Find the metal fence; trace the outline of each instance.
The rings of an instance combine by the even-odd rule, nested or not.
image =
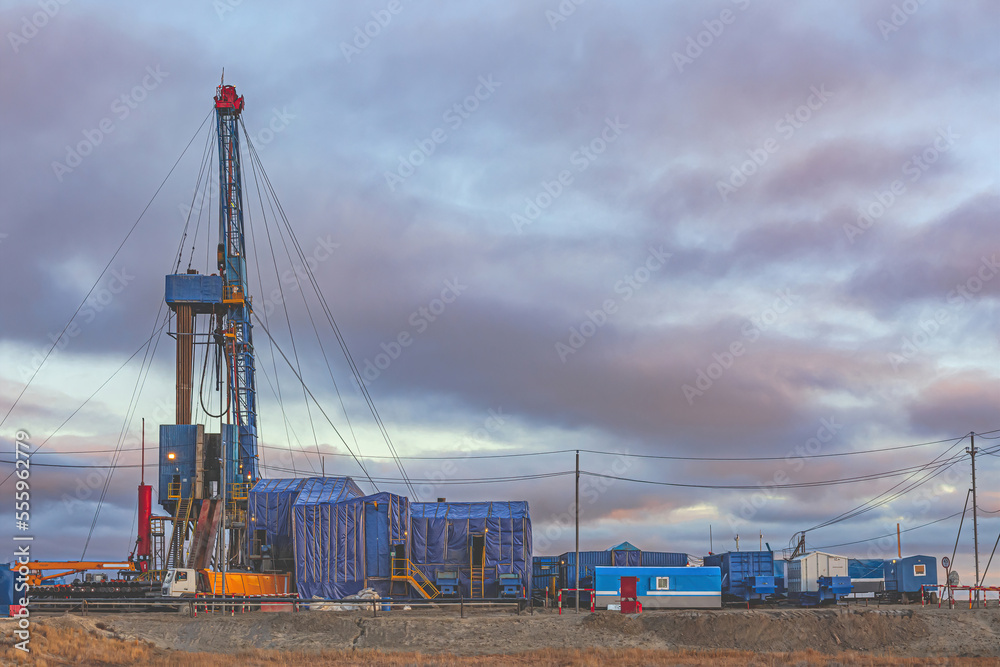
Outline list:
[[[461,598],[429,600],[363,599],[326,600],[320,599],[303,600],[296,597],[274,596],[263,597],[215,596],[200,596],[193,598],[166,599],[162,598],[100,598],[32,601],[28,606],[31,612],[75,612],[80,614],[115,612],[166,612],[185,613],[193,618],[201,614],[227,614],[232,615],[255,612],[352,611],[370,612],[373,617],[403,610],[430,610],[457,614],[464,618],[466,609],[479,610],[515,611],[518,616],[525,610],[533,614],[533,607],[528,599],[499,599],[467,601]]]

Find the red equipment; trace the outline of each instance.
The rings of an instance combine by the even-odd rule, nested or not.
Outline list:
[[[642,613],[642,603],[638,600],[637,589],[638,577],[632,576],[620,577],[620,589],[621,593],[620,610],[622,614],[627,614]]]

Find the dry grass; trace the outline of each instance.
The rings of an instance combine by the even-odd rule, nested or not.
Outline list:
[[[731,650],[675,651],[631,649],[597,649],[577,650],[547,649],[502,655],[470,656],[434,655],[372,651],[327,651],[319,654],[293,651],[255,650],[233,655],[168,651],[156,648],[152,643],[120,639],[114,633],[99,629],[88,632],[73,628],[54,628],[41,624],[33,627],[29,655],[15,649],[9,636],[0,640],[0,663],[7,665],[32,665],[40,667],[63,665],[98,665],[108,667],[124,665],[149,665],[155,667],[213,667],[221,663],[253,667],[289,667],[303,665],[343,665],[401,667],[407,665],[434,665],[449,667],[458,665],[536,667],[575,666],[594,667],[656,665],[681,665],[729,667],[793,665],[807,667],[854,665],[865,667],[897,667],[909,665],[999,665],[1000,661],[990,658],[904,658],[873,656],[850,652],[828,655],[809,650],[791,653],[757,653]]]

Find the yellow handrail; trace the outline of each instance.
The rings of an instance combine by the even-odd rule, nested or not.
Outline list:
[[[180,499],[181,495],[181,482],[169,482],[168,485],[168,499]]]
[[[436,597],[441,593],[434,583],[429,580],[409,559],[401,558],[392,558],[392,570],[391,578],[398,579],[408,580],[424,592],[427,597],[432,598]]]

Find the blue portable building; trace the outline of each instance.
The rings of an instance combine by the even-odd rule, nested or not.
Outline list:
[[[920,596],[921,585],[928,586],[936,586],[938,582],[937,577],[937,560],[934,556],[917,555],[898,559],[888,559],[884,561],[883,569],[885,581],[885,591],[888,598],[901,599],[919,600]],[[930,592],[937,593],[934,588]]]
[[[712,566],[690,567],[630,567],[596,566],[595,571],[596,595],[596,605],[600,607],[619,603],[621,598],[620,577],[633,576],[638,578],[636,593],[644,608],[720,608],[722,600],[721,568]]]
[[[305,598],[339,599],[368,587],[388,596],[391,582],[391,561],[398,548],[405,545],[409,519],[409,501],[405,497],[385,492],[361,497],[342,499],[345,489],[337,491],[334,485],[317,485],[307,493],[303,488],[294,504],[295,573],[299,596]]]
[[[335,502],[365,495],[351,477],[314,477],[316,478],[263,479],[256,483],[248,493],[248,509],[250,553],[259,556],[266,547],[277,569],[294,569],[293,505],[302,494],[311,501],[327,500]]]
[[[525,591],[531,590],[532,558],[532,537],[529,507],[526,501],[458,502],[412,503],[410,507],[410,524],[409,557],[417,569],[432,582],[440,570],[458,570],[460,594],[466,597],[497,597],[499,593],[498,583],[500,574],[518,574]]]
[[[772,551],[742,551],[708,555],[704,557],[704,565],[719,567],[722,575],[722,592],[725,599],[735,601],[746,601],[755,600],[762,601],[776,593],[776,586],[774,572],[774,560]]]
[[[159,425],[159,448],[158,503],[172,513],[177,502],[183,498],[199,499],[209,497],[211,489],[206,489],[206,481],[213,480],[222,481],[222,469],[226,472],[226,481],[228,485],[249,481],[240,477],[237,452],[236,426],[232,424],[221,424],[221,434],[206,433],[203,424],[184,425]]]

